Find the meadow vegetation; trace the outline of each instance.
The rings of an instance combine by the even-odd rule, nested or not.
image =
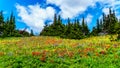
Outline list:
[[[87,38],[79,40],[62,39],[58,37],[50,37],[46,36],[34,37],[21,37],[15,38],[17,37],[5,38],[0,38],[0,67],[3,68],[119,68],[120,66],[120,42],[118,41],[113,41],[111,42],[109,38],[110,38],[110,35],[105,35],[107,36],[99,36]],[[118,36],[114,35],[113,34],[113,38],[115,38]]]

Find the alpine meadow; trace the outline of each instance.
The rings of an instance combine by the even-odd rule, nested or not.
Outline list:
[[[67,1],[61,0],[38,0],[32,1],[33,0],[24,1],[26,0],[17,1],[17,0],[9,2],[8,6],[2,5],[9,1],[4,0],[6,1],[0,1],[1,2],[0,13],[0,68],[120,68],[120,10],[120,4],[120,0],[113,0],[107,1],[99,0],[101,1],[95,0],[88,0],[89,2],[85,1],[73,0],[74,1],[65,0]],[[112,2],[114,4],[109,4]]]

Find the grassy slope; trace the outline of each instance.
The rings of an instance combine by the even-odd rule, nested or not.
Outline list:
[[[91,67],[96,68],[119,68],[120,66],[120,43],[119,41],[115,42],[117,41],[110,42],[109,38],[110,36],[109,35],[105,36],[93,37],[80,40],[76,40],[62,39],[54,37],[33,37],[15,38],[10,38],[0,39],[0,67],[2,68],[6,67],[10,68],[12,67],[16,68],[20,67],[29,68],[35,68],[39,67],[48,68],[68,68],[87,68]],[[115,35],[114,37],[116,37]]]

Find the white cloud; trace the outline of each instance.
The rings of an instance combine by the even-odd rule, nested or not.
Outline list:
[[[102,4],[103,10],[102,11],[106,13],[110,12],[109,11],[108,7],[109,9],[110,7],[114,9],[115,10],[120,9],[120,0],[100,0],[100,1],[103,5]]]
[[[88,7],[96,7],[96,3],[99,2],[100,3],[102,8],[104,8],[101,10],[107,14],[109,10],[107,9],[110,7],[117,9],[120,8],[119,5],[120,7],[120,0],[72,0],[74,1],[66,0],[47,0],[47,3],[50,4],[56,4],[54,5],[59,6],[60,10],[61,8],[60,14],[63,16],[61,17],[67,19],[69,16],[69,18],[73,18],[77,16],[79,14],[85,13],[83,12],[86,11]]]
[[[67,17],[72,18],[78,15],[78,14],[82,14],[86,9],[87,11],[87,9],[90,5],[91,7],[95,6],[96,0],[72,0],[74,1],[66,0],[47,0],[47,3],[50,4],[54,4],[58,6],[59,6],[59,7],[61,10],[60,14],[63,16],[61,17],[65,19],[69,18]]]
[[[103,11],[106,15],[109,14],[109,8],[103,8],[102,13]]]
[[[107,15],[109,12],[109,7],[112,7],[114,9],[115,7],[115,10],[120,9],[120,0],[71,0],[73,1],[69,0],[47,0],[47,4],[53,4],[59,7],[62,10],[57,14],[61,14],[61,17],[65,19],[69,18],[68,17],[72,19],[75,17],[77,17],[77,15],[82,14],[84,14],[85,11],[89,9],[86,8],[91,7],[97,7],[96,4],[98,1],[101,5],[102,11],[106,13]],[[54,9],[52,5],[51,7],[49,6],[46,8],[41,8],[39,4],[33,5],[28,5],[27,7],[17,4],[16,7],[18,11],[18,15],[21,19],[21,21],[25,23],[32,29],[36,32],[40,32],[43,28],[44,24],[45,26],[44,22],[47,20],[53,20],[53,17],[56,9]],[[86,18],[86,20],[89,24],[92,20],[93,16],[89,14],[88,14]],[[51,21],[50,24],[52,23]],[[118,14],[120,14],[119,12]]]
[[[48,7],[44,9],[45,8],[41,8],[39,4],[34,5],[30,5],[26,7],[25,7],[21,5],[17,4],[16,6],[18,13],[19,18],[20,16],[21,21],[25,23],[26,25],[30,27],[31,30],[32,28],[35,33],[39,33],[43,28],[45,24],[43,23],[47,20],[52,20],[54,16],[55,11],[52,7]]]
[[[90,14],[89,13],[85,19],[86,20],[89,25],[92,21],[93,16]]]

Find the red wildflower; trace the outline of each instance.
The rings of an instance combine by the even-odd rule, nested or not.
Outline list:
[[[99,53],[96,53],[96,56],[99,56]]]
[[[39,59],[43,62],[45,62],[46,58],[47,57],[43,57],[43,56]]]
[[[71,59],[73,57],[74,53],[72,52],[68,52],[68,55]]]
[[[42,53],[38,52],[32,52],[32,55],[34,56],[38,56]]]

